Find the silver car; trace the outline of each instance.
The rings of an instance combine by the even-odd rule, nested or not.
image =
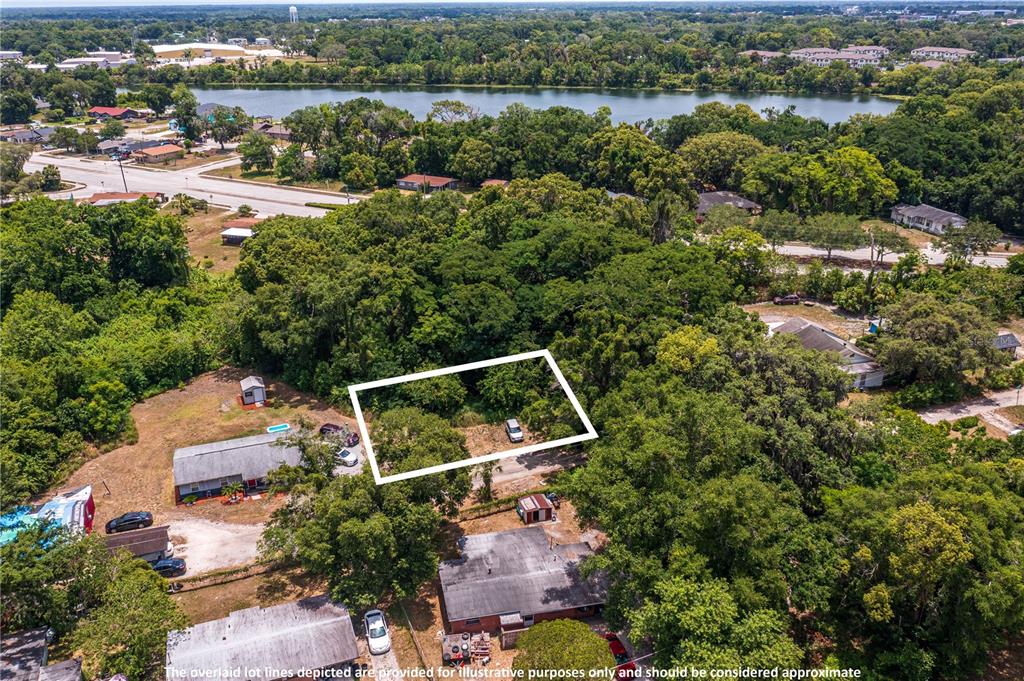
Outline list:
[[[369,650],[371,654],[376,655],[387,653],[391,647],[389,632],[383,612],[379,610],[375,609],[367,612],[364,616],[364,625],[366,633]]]
[[[353,467],[357,465],[359,461],[359,458],[357,454],[347,449],[343,449],[335,455],[338,462],[347,467]]]
[[[512,418],[505,421],[505,431],[511,443],[519,443],[524,441],[524,434],[517,419]]]

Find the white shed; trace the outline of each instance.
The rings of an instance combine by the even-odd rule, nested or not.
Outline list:
[[[266,389],[262,377],[256,376],[248,376],[240,381],[240,385],[243,405],[247,405],[261,403],[266,401]]]

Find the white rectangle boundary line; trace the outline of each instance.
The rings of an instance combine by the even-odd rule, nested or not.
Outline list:
[[[375,481],[379,485],[476,465],[509,457],[532,453],[591,440],[599,438],[596,431],[548,349],[544,349],[502,357],[357,384],[350,385],[348,389],[363,443],[363,448],[369,460]],[[358,392],[424,379],[537,358],[544,358],[575,410],[583,425],[586,433],[493,453],[460,461],[446,463],[382,477],[378,465],[358,397]]]

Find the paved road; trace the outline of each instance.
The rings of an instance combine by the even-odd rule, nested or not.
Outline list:
[[[248,204],[262,216],[288,215],[301,216],[323,216],[328,211],[304,205],[309,202],[354,203],[356,198],[347,199],[345,195],[231,180],[206,176],[200,173],[240,163],[234,158],[184,170],[161,170],[144,168],[129,164],[123,166],[128,191],[151,191],[162,192],[169,197],[181,193],[207,200],[216,205],[236,209],[243,204]],[[46,164],[56,164],[65,180],[86,184],[85,188],[70,192],[76,199],[87,197],[97,192],[125,190],[117,162],[92,160],[36,152],[25,166],[28,172],[39,170]],[[64,198],[58,194],[54,198]]]
[[[953,404],[929,409],[918,412],[922,419],[929,423],[935,424],[942,420],[951,421],[968,416],[984,416],[988,419],[992,412],[1005,407],[1015,406],[1018,402],[1018,391],[1014,389],[991,393],[984,396]],[[999,417],[1003,422],[1007,420]]]
[[[792,244],[786,244],[779,247],[778,252],[784,255],[799,256],[809,256],[825,258],[827,254],[825,250],[804,245]],[[1006,267],[1009,254],[994,253],[987,256],[980,256],[973,259],[973,264],[997,268]],[[832,254],[833,258],[844,258],[854,260],[869,261],[871,255],[869,247],[849,251],[839,250],[833,250]],[[942,265],[946,259],[946,254],[930,245],[920,251],[928,263],[934,265]],[[888,254],[882,258],[887,263],[896,263],[902,254]]]

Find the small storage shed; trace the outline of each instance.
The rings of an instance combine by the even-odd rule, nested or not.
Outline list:
[[[266,390],[263,379],[258,376],[248,376],[240,381],[241,394],[243,405],[247,405],[261,403],[266,401]]]
[[[106,535],[104,539],[108,550],[113,553],[120,549],[126,550],[135,557],[149,562],[153,562],[173,556],[173,547],[169,539],[169,525],[162,525],[156,527],[152,527]]]
[[[518,499],[516,510],[525,525],[552,520],[554,516],[553,504],[542,494],[532,494],[534,495],[525,496]]]

